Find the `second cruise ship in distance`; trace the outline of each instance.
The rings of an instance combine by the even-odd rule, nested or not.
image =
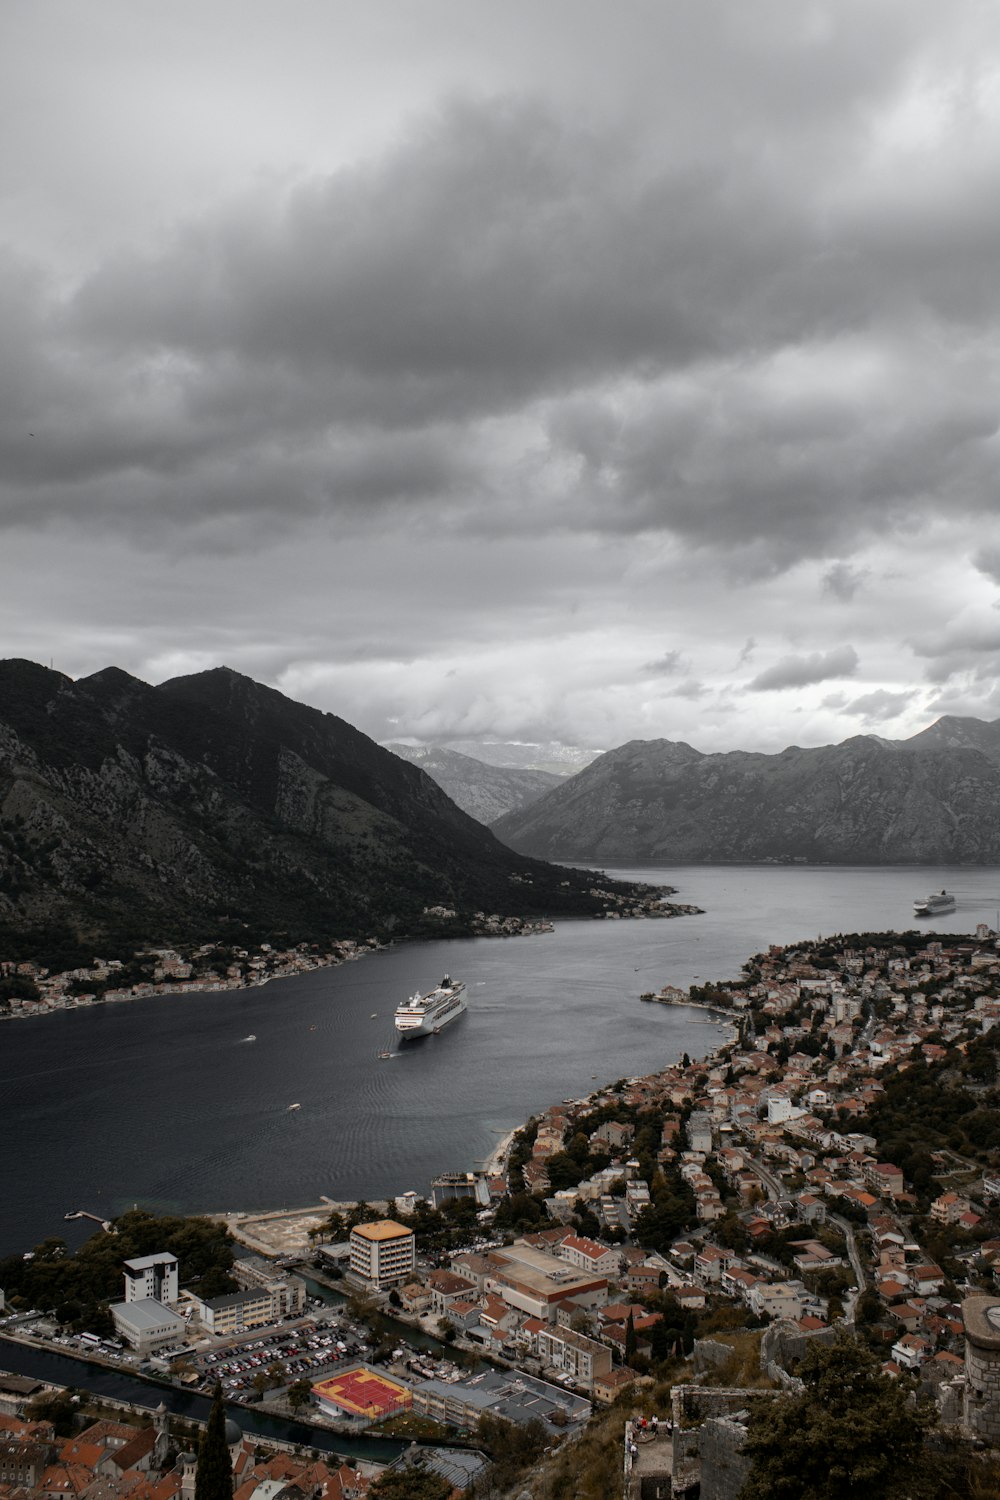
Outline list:
[[[930,916],[954,910],[956,906],[956,899],[954,895],[943,889],[938,893],[934,893],[924,898],[917,899],[914,904],[914,914],[918,916]]]
[[[395,1012],[394,1023],[401,1040],[405,1040],[435,1034],[466,1010],[465,985],[463,981],[454,981],[446,974],[437,987],[423,995],[416,993],[408,1000],[399,1005]]]

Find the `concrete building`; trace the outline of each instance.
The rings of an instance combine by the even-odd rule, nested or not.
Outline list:
[[[490,1272],[486,1286],[508,1305],[529,1316],[553,1323],[559,1305],[571,1300],[579,1307],[601,1307],[607,1303],[608,1278],[577,1271],[565,1261],[520,1242],[489,1253]]]
[[[453,1384],[433,1379],[418,1383],[413,1389],[413,1411],[450,1426],[474,1428],[483,1414],[489,1412],[510,1421],[526,1423],[536,1418],[550,1424],[554,1413],[561,1412],[553,1425],[557,1428],[566,1421],[583,1423],[590,1416],[591,1406],[587,1400],[521,1372],[503,1373],[491,1370]]]
[[[711,1153],[713,1144],[711,1116],[707,1112],[698,1110],[692,1112],[688,1119],[686,1128],[689,1150],[696,1152],[701,1152],[707,1155]]]
[[[428,1276],[426,1284],[430,1294],[431,1310],[439,1316],[447,1316],[456,1302],[473,1301],[478,1297],[478,1289],[475,1282],[465,1277],[446,1270],[436,1270]]]
[[[357,1225],[350,1235],[350,1278],[370,1289],[381,1290],[397,1286],[411,1277],[415,1266],[415,1237],[413,1232],[391,1219]]]
[[[282,1315],[279,1309],[285,1296],[268,1287],[256,1287],[207,1299],[192,1299],[196,1306],[198,1319],[206,1329],[217,1336],[223,1336],[247,1329],[268,1325],[278,1321]]]
[[[609,1346],[568,1328],[545,1328],[537,1333],[537,1352],[542,1363],[551,1369],[567,1375],[577,1384],[592,1391],[595,1380],[608,1374],[612,1366],[612,1352]]]
[[[274,1319],[300,1313],[305,1308],[306,1296],[305,1283],[301,1278],[277,1271],[273,1265],[255,1256],[235,1260],[230,1274],[244,1290],[264,1289],[272,1295]]]
[[[179,1293],[178,1262],[174,1255],[163,1253],[133,1259],[124,1262],[125,1302],[130,1303],[153,1298],[161,1303],[170,1304],[177,1301]]]
[[[159,1349],[183,1342],[186,1329],[184,1320],[153,1297],[111,1305],[110,1311],[117,1332],[139,1355],[146,1355]]]

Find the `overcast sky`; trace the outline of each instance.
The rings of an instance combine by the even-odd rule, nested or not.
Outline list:
[[[75,677],[114,663],[151,682],[222,662],[353,722],[377,738],[555,740],[603,749],[634,738],[684,739],[704,750],[823,744],[864,732],[904,738],[945,712],[1000,717],[1000,6],[968,0],[173,0],[3,0],[0,24],[0,654],[48,662]]]

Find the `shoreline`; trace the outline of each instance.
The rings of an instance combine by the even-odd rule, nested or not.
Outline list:
[[[40,1018],[79,1010],[186,994],[217,995],[237,993],[326,968],[334,968],[407,944],[485,938],[503,938],[544,935],[555,931],[554,923],[548,918],[486,918],[481,930],[458,933],[449,931],[362,942],[351,939],[337,945],[343,951],[313,960],[299,948],[280,950],[272,955],[273,962],[295,964],[290,969],[245,977],[179,978],[175,981],[153,981],[132,987],[128,993],[110,990],[101,995],[68,995],[60,988],[36,998],[11,997],[7,1009],[0,1009],[0,1022]],[[35,969],[35,975],[23,974],[42,988],[67,973],[77,977],[75,971],[61,971],[55,976],[38,977],[36,960],[24,961]],[[691,907],[657,914],[667,917],[702,914],[700,909]],[[8,965],[17,976],[20,966],[0,959],[0,978]],[[654,914],[643,911],[618,920],[643,920]],[[184,957],[180,950],[170,950],[186,965],[195,956]],[[136,950],[145,954],[157,950]]]
[[[309,1254],[308,1225],[317,1226],[333,1212],[347,1213],[361,1201],[389,1215],[394,1211],[397,1197],[403,1196],[404,1190],[387,1198],[364,1198],[359,1200],[339,1201],[321,1195],[321,1203],[302,1207],[249,1211],[209,1212],[204,1216],[225,1224],[235,1239],[257,1253],[280,1260],[299,1253]],[[533,1115],[505,1131],[486,1159],[468,1169],[478,1178],[506,1174],[507,1161],[514,1139],[538,1115]],[[715,1043],[698,1061],[711,1064],[718,1060],[723,1048],[733,1045],[734,1035],[715,1038]],[[594,1106],[610,1084],[603,1084],[580,1097],[580,1104]],[[640,1083],[653,1081],[678,1064],[669,1062],[662,1068],[630,1080]],[[280,1233],[269,1241],[254,1231],[264,1224],[272,1224]],[[722,1016],[728,1015],[702,1002],[691,1002],[691,1008],[711,1011]],[[292,1240],[296,1231],[306,1239]],[[684,1002],[662,1002],[682,1006]],[[282,1220],[285,1234],[281,1237]]]

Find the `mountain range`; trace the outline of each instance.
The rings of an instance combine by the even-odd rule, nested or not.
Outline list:
[[[173,944],[217,938],[228,927],[246,940],[279,934],[290,941],[426,932],[435,926],[424,911],[433,906],[516,915],[601,912],[607,904],[590,893],[593,876],[546,865],[513,853],[451,801],[422,770],[401,760],[341,719],[306,706],[224,667],[150,686],[113,666],[78,681],[25,660],[0,661],[0,959],[81,943],[91,956],[146,941]]]
[[[403,759],[421,767],[446,793],[455,804],[484,825],[489,825],[507,813],[520,810],[560,783],[565,778],[549,771],[517,767],[501,767],[485,763],[473,757],[443,746],[416,746],[389,742],[385,747]]]
[[[1000,863],[1000,723],[946,716],[905,742],[860,735],[838,745],[809,749],[792,747],[773,755],[740,751],[705,754],[680,741],[632,741],[607,753],[525,809],[507,814],[491,826],[511,848],[536,857],[621,865],[784,860],[842,863]]]

